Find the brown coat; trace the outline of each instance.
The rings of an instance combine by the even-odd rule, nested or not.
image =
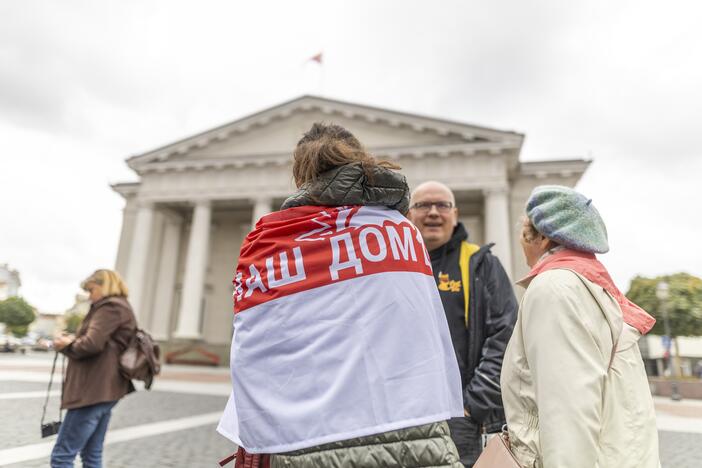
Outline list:
[[[124,297],[110,296],[94,302],[76,334],[76,339],[61,352],[69,358],[63,391],[61,407],[65,409],[79,408],[103,402],[119,400],[128,393],[135,391],[131,381],[121,376],[118,367],[119,356],[126,348],[136,329],[136,321],[130,305]]]

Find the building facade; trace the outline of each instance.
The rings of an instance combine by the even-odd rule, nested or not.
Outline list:
[[[7,264],[0,264],[0,301],[7,299],[7,298],[19,295],[19,289],[21,285],[19,272],[10,268]]]
[[[130,297],[141,326],[147,329],[169,349],[195,342],[226,359],[232,331],[232,278],[242,240],[261,216],[279,208],[283,200],[294,191],[291,172],[292,150],[303,133],[316,121],[336,123],[350,129],[374,155],[400,163],[411,188],[426,180],[441,180],[454,190],[461,220],[465,223],[473,243],[495,242],[494,250],[513,280],[526,272],[519,247],[518,226],[526,199],[534,186],[551,182],[574,187],[590,163],[582,159],[522,163],[519,158],[524,135],[516,133],[311,96],[304,96],[127,160],[129,166],[139,175],[139,182],[112,185],[126,201],[116,267],[126,278],[131,291]]]

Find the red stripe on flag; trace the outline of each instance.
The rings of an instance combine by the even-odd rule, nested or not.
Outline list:
[[[432,275],[430,261],[419,232],[408,220],[398,222],[390,218],[387,211],[378,210],[370,217],[378,223],[366,223],[354,222],[354,217],[361,207],[298,207],[271,214],[263,218],[243,243],[234,280],[235,313],[278,298],[319,287],[359,277],[386,272],[409,272]]]

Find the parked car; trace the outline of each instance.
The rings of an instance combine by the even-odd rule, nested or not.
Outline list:
[[[0,352],[14,352],[21,346],[21,342],[22,341],[10,334],[2,334],[0,337]]]

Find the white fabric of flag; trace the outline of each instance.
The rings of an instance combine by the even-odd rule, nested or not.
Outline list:
[[[262,218],[243,243],[234,280],[234,332],[231,350],[232,392],[217,431],[252,453],[281,453],[337,441],[463,416],[460,376],[444,313],[432,274],[431,265],[419,231],[399,212],[381,207],[322,207],[303,206],[272,213]]]

